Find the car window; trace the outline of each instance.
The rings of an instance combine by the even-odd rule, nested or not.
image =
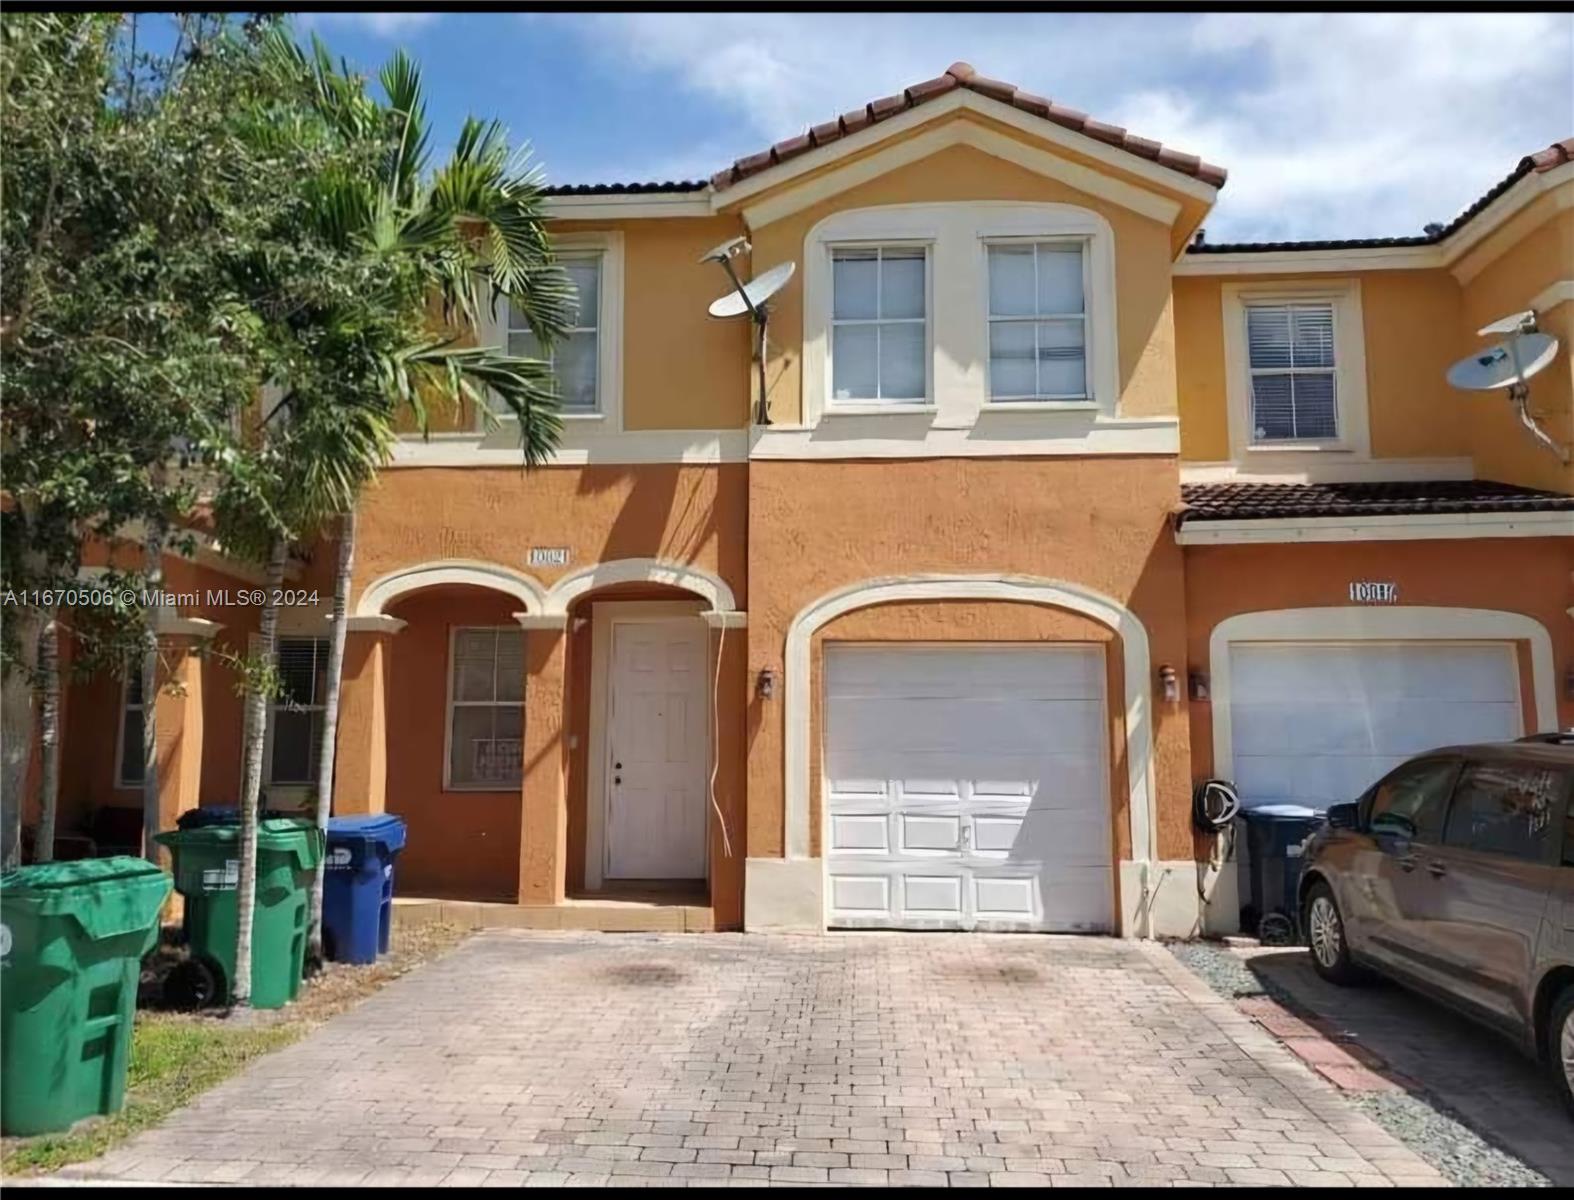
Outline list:
[[[1462,773],[1448,817],[1444,843],[1448,845],[1533,861],[1549,861],[1560,831],[1556,822],[1561,797],[1568,784],[1567,772],[1553,767],[1507,763],[1481,763],[1469,765]]]
[[[1368,832],[1423,840],[1436,840],[1440,834],[1449,794],[1458,763],[1452,759],[1432,759],[1401,766],[1381,782],[1375,790],[1367,822]]]

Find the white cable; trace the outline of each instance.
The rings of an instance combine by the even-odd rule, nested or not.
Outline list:
[[[719,687],[727,626],[724,617],[720,625],[716,656],[716,665],[713,682],[712,711],[712,743],[713,763],[708,786],[710,803],[717,816],[722,835],[725,855],[729,858],[733,856],[726,818],[717,802],[715,786],[720,763],[719,728]]]

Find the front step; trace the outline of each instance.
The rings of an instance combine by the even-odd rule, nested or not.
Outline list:
[[[713,932],[715,927],[713,910],[709,906],[612,899],[571,899],[555,906],[524,906],[501,903],[394,897],[392,904],[394,924],[408,927],[436,923],[450,924],[464,929],[498,928],[619,932]]]

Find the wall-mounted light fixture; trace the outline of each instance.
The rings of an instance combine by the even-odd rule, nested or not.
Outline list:
[[[1164,700],[1169,703],[1176,703],[1179,699],[1179,687],[1177,673],[1172,666],[1165,664],[1158,669],[1159,680]]]
[[[776,686],[776,675],[773,669],[766,666],[759,671],[756,682],[756,696],[762,700],[770,700],[774,698]]]
[[[1208,677],[1200,671],[1192,671],[1189,675],[1189,690],[1190,698],[1195,701],[1207,701],[1210,697]]]

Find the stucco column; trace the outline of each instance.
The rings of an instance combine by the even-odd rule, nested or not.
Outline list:
[[[210,640],[223,628],[214,622],[159,613],[153,620],[159,643],[158,690],[154,700],[158,769],[159,815],[159,832],[174,830],[180,815],[199,806],[203,755],[203,655]]]
[[[376,814],[385,811],[387,776],[387,736],[386,721],[389,657],[393,637],[406,623],[389,616],[349,617],[341,680],[340,703],[337,732],[333,808],[336,815]]]
[[[554,905],[563,902],[566,893],[567,813],[565,786],[566,742],[564,738],[567,652],[566,617],[515,616],[526,630],[521,843],[518,897],[521,905]]]

